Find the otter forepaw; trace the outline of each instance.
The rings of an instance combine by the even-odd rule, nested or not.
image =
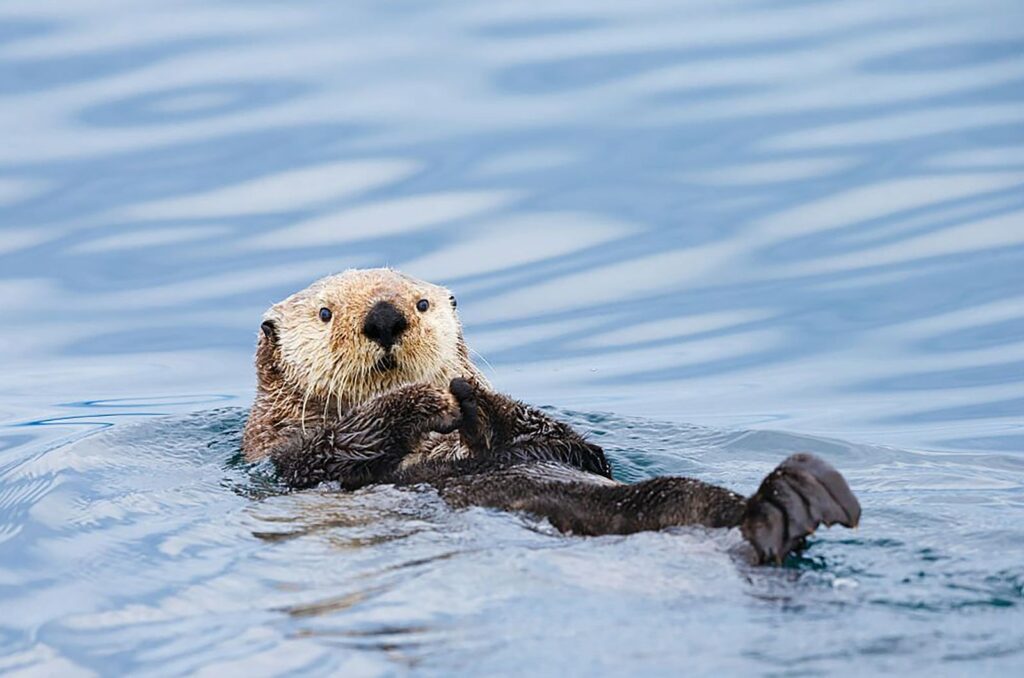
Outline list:
[[[773,562],[779,565],[789,553],[802,547],[805,538],[814,532],[819,524],[856,527],[860,519],[861,507],[842,475],[825,461],[811,454],[802,453],[789,457],[765,478],[758,490],[748,501],[741,528],[744,537],[753,545],[760,563]]]
[[[462,416],[457,412],[436,416],[428,423],[428,430],[443,434],[449,434],[459,430],[462,424]]]
[[[381,396],[373,402],[371,407],[366,409],[363,416],[372,420],[374,426],[383,427],[391,443],[401,443],[403,447],[413,445],[426,433],[431,431],[450,432],[457,430],[460,418],[458,407],[454,398],[447,391],[425,384],[412,384],[397,389]]]
[[[411,384],[399,388],[381,397],[383,407],[389,410],[392,417],[400,417],[413,420],[423,421],[448,413],[453,409],[454,401],[445,391],[426,384]]]
[[[473,450],[487,449],[489,445],[484,433],[485,427],[481,420],[480,405],[477,395],[477,385],[470,381],[461,377],[450,380],[449,390],[456,401],[461,415],[458,428],[463,444]]]

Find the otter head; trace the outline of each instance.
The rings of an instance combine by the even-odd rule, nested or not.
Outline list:
[[[260,391],[275,398],[300,399],[304,411],[307,404],[328,411],[345,409],[401,385],[411,383],[429,383],[445,389],[452,378],[462,376],[483,379],[469,358],[453,296],[447,289],[386,269],[350,270],[320,280],[270,308],[263,318],[258,355]]]

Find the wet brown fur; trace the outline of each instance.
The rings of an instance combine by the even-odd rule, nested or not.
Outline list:
[[[861,508],[840,473],[813,455],[793,455],[767,476],[756,493],[749,498],[692,478],[660,477],[633,484],[615,482],[603,451],[567,426],[536,409],[491,390],[470,361],[454,309],[447,304],[448,291],[391,271],[352,271],[325,279],[275,306],[264,317],[273,327],[260,338],[257,354],[259,389],[243,442],[250,460],[270,454],[283,481],[296,489],[334,480],[347,490],[374,483],[431,484],[453,507],[476,505],[527,513],[548,519],[559,530],[581,535],[622,534],[681,525],[740,528],[760,562],[779,562],[821,524],[857,525]],[[395,370],[377,370],[382,349],[361,335],[362,317],[381,298],[393,303],[414,322],[395,350]],[[317,311],[329,303],[338,321],[328,332],[318,325]],[[436,316],[416,315],[416,300],[428,298]],[[310,419],[307,411],[311,402],[321,409]]]
[[[459,376],[487,383],[471,360],[449,290],[387,269],[348,270],[320,280],[271,307],[264,316],[256,350],[257,394],[242,438],[247,461],[259,461],[296,431],[329,425],[353,407],[403,385],[414,383],[429,384],[446,393],[450,380]],[[386,351],[362,334],[361,325],[366,314],[377,301],[389,301],[402,311],[410,325],[393,351],[396,367],[386,370],[379,368]],[[326,324],[318,317],[321,307],[332,311],[332,319]],[[430,302],[427,312],[419,312],[415,305],[423,298]]]

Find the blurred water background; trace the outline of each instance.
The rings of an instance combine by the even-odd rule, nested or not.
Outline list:
[[[0,670],[41,675],[274,675],[296,670],[345,675],[439,674],[814,673],[852,669],[945,674],[1024,671],[1024,4],[1016,0],[777,0],[438,2],[3,0],[0,17]],[[452,513],[429,494],[379,489],[344,497],[326,490],[284,496],[237,459],[237,435],[253,393],[252,350],[262,309],[322,275],[349,267],[387,264],[455,289],[471,344],[497,387],[566,416],[605,446],[623,478],[687,472],[746,491],[789,451],[808,448],[846,471],[866,509],[861,531],[824,533],[786,570],[750,570],[728,556],[730,535],[687,532],[589,540],[560,538],[530,520],[478,511]]]

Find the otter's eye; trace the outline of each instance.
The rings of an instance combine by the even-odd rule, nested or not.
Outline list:
[[[332,318],[332,313],[330,309],[325,307],[320,309],[319,314],[320,319],[325,323],[329,322]]]
[[[420,312],[425,312],[429,309],[430,305],[428,299],[422,299],[418,301],[416,308]]]
[[[457,308],[458,304],[457,300],[455,296],[450,296],[449,299],[451,305],[453,309]]]

